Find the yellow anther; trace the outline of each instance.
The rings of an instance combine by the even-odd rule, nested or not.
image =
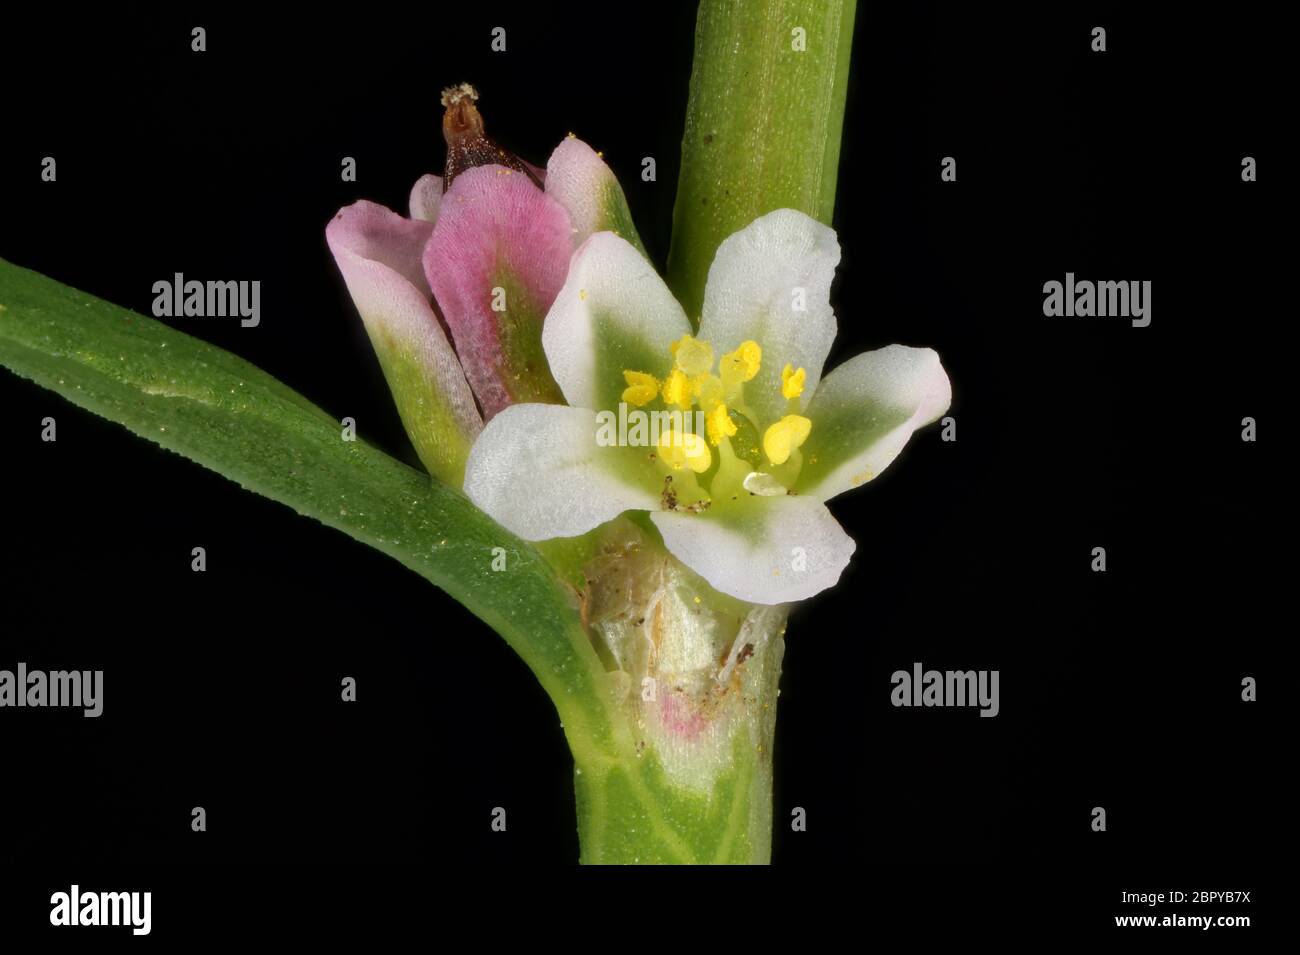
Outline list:
[[[670,430],[662,433],[659,440],[659,451],[661,459],[676,471],[687,467],[695,473],[702,473],[708,470],[712,462],[712,455],[704,439],[695,433]]]
[[[655,398],[659,391],[660,385],[659,381],[652,375],[638,371],[624,370],[623,375],[628,387],[623,391],[622,396],[623,401],[636,406],[643,406]]]
[[[676,366],[688,375],[693,376],[708,373],[712,367],[714,358],[712,346],[707,342],[701,341],[688,334],[673,343],[670,348],[675,358]]]
[[[707,414],[713,411],[715,407],[724,400],[724,387],[719,377],[709,374],[704,374],[695,377],[692,382],[692,392],[701,409]]]
[[[792,399],[800,396],[803,392],[806,380],[806,372],[805,368],[794,369],[791,364],[787,363],[782,372],[782,395],[787,399]]]
[[[724,437],[729,437],[737,434],[737,426],[730,418],[726,405],[719,402],[706,417],[706,428],[709,440],[714,446],[718,445]]]
[[[734,351],[724,355],[720,363],[720,371],[723,382],[727,384],[743,383],[752,380],[760,369],[762,353],[761,347],[753,339],[744,342]]]
[[[666,404],[674,405],[684,410],[690,408],[691,398],[691,388],[690,381],[684,372],[679,369],[674,369],[664,381],[662,387],[662,396]]]
[[[812,423],[808,418],[797,415],[787,415],[779,421],[768,427],[763,436],[763,450],[774,466],[784,464],[789,458],[793,450],[801,446],[807,439],[811,430]]]

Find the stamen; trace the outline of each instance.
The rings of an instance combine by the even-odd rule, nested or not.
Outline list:
[[[677,406],[682,410],[688,410],[691,403],[691,386],[687,375],[680,369],[674,369],[663,383],[662,394],[665,404]]]
[[[812,423],[808,418],[798,415],[786,415],[779,421],[768,427],[763,437],[763,450],[774,466],[784,464],[790,457],[791,453],[805,442],[810,434]]]
[[[630,370],[624,370],[623,375],[628,387],[622,392],[622,400],[630,404],[640,407],[653,400],[659,394],[660,384],[657,378],[647,373]]]
[[[738,384],[752,380],[760,369],[762,353],[761,347],[753,340],[744,341],[735,351],[723,355],[720,364],[720,372],[722,380],[726,385]]]
[[[670,348],[675,358],[676,366],[689,376],[696,376],[708,373],[712,367],[714,358],[712,346],[707,342],[701,341],[688,334],[672,344]]]
[[[703,374],[695,377],[692,382],[692,392],[701,409],[707,414],[711,413],[724,399],[724,388],[720,379],[716,376],[709,374]]]
[[[734,436],[737,432],[737,426],[730,416],[726,405],[720,402],[706,415],[706,428],[711,445],[718,446],[724,438]]]
[[[796,371],[791,364],[787,363],[782,372],[782,395],[787,399],[792,399],[800,396],[803,392],[806,380],[806,370],[801,367]]]
[[[661,458],[675,470],[687,468],[696,473],[702,473],[708,470],[712,463],[712,455],[707,444],[703,438],[693,433],[670,430],[660,435],[659,448]]]

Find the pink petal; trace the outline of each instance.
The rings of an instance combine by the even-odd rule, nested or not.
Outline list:
[[[550,373],[541,344],[542,321],[564,281],[573,244],[568,214],[524,175],[496,165],[484,165],[461,172],[445,195],[423,261],[425,273],[454,341],[466,374],[487,420],[510,404],[521,402],[559,403],[563,398]]]
[[[537,166],[526,160],[520,159],[523,164],[533,175],[537,177],[538,181],[545,185],[547,172],[545,168]]]
[[[428,223],[404,219],[387,208],[367,201],[360,201],[341,210],[326,228],[326,239],[376,351],[408,435],[429,472],[454,487],[461,486],[465,458],[482,424],[465,376],[431,306],[421,262],[422,251],[434,227]]]

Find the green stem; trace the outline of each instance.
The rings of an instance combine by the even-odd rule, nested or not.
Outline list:
[[[594,637],[604,641],[619,666],[610,677],[619,755],[613,760],[576,760],[579,827],[583,862],[766,863],[770,857],[772,810],[772,746],[785,617],[782,608],[741,611],[719,604],[709,589],[702,587],[704,610],[689,579],[666,582],[633,613],[591,622]],[[700,6],[668,280],[689,314],[699,316],[709,267],[721,241],[761,215],[779,208],[795,208],[829,224],[833,210],[855,0],[703,0]],[[653,620],[654,653],[638,657],[647,619],[675,601],[678,609]],[[631,580],[657,580],[655,567],[637,569],[633,557]],[[639,693],[648,673],[658,696],[649,702]],[[666,648],[687,647],[675,667]],[[680,663],[686,658],[706,661],[695,670]],[[611,583],[621,586],[627,578],[615,572]],[[719,650],[730,663],[718,669]]]
[[[779,208],[795,208],[829,225],[833,211],[856,0],[701,0],[668,270],[668,282],[690,316],[699,318],[708,271],[720,242],[759,216]]]
[[[738,632],[727,625],[714,629],[728,614],[710,609],[699,611],[703,624],[680,614],[663,614],[664,627],[655,637],[663,652],[657,666],[613,673],[611,699],[618,729],[618,755],[613,759],[589,760],[575,753],[575,782],[582,861],[588,864],[764,864],[770,861],[772,812],[772,754],[777,688],[784,645],[785,610],[779,608],[756,608],[749,613]],[[717,664],[694,671],[675,668],[665,658],[671,644],[753,649],[720,673]],[[662,599],[689,609],[695,592],[680,576],[663,590]],[[642,692],[647,671],[657,687],[654,700],[647,700]],[[598,625],[596,635],[609,638]]]

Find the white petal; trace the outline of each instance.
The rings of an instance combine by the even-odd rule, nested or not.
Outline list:
[[[472,502],[512,532],[529,541],[580,535],[630,509],[647,509],[659,506],[659,496],[650,490],[656,479],[653,467],[646,462],[647,484],[638,486],[635,470],[627,467],[632,449],[598,446],[596,414],[591,410],[555,405],[525,403],[506,407],[485,426],[466,462],[464,490]]]
[[[545,190],[565,207],[571,219],[575,244],[579,244],[597,231],[612,231],[640,247],[641,243],[631,218],[623,191],[615,176],[598,153],[581,140],[569,135],[553,152],[548,161]]]
[[[718,590],[755,604],[779,604],[805,599],[835,584],[857,546],[819,500],[800,496],[742,498],[743,506],[695,515],[656,510],[650,514],[670,551]]]
[[[802,449],[803,464],[797,484],[799,493],[824,500],[878,476],[898,455],[914,431],[938,419],[948,409],[952,398],[951,384],[935,350],[892,345],[878,350],[856,355],[833,370],[821,384],[805,412],[813,423],[811,435]]]
[[[841,253],[834,231],[802,213],[784,208],[760,217],[722,242],[708,273],[699,337],[712,343],[719,356],[752,338],[764,349],[759,375],[745,387],[746,401],[765,422],[778,419],[788,407],[780,391],[782,371],[786,363],[806,370],[807,376],[801,404],[805,407],[817,384],[836,332],[836,320],[829,302],[829,290]]]
[[[627,241],[607,231],[593,234],[572,256],[566,280],[546,317],[541,339],[552,373],[570,406],[614,410],[626,385],[622,373],[626,368],[662,377],[672,366],[669,344],[691,331],[685,314],[651,264]]]
[[[443,192],[442,178],[432,174],[426,174],[415,183],[410,194],[409,205],[411,219],[435,224],[440,209]]]

